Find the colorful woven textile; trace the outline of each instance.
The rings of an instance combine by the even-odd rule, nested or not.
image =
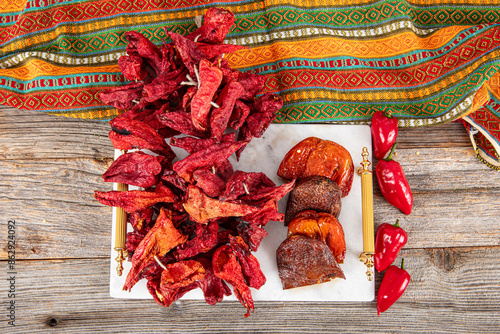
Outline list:
[[[213,2],[196,0],[1,0],[0,8],[0,103],[19,108],[88,119],[110,119],[121,111],[102,104],[96,95],[102,90],[125,83],[116,61],[124,53],[126,42],[122,34],[129,30],[139,31],[159,46],[165,38],[163,27],[185,35],[195,29],[194,17],[203,14],[209,6],[225,7],[235,14],[236,22],[225,42],[249,47],[226,56],[232,67],[268,76],[264,90],[280,93],[285,102],[276,122],[369,122],[374,110],[388,110],[399,118],[401,126],[422,126],[442,123],[460,119],[469,128],[474,145],[481,159],[493,168],[499,168],[500,108],[499,79],[500,55],[500,7],[498,1],[482,0],[468,1],[466,6],[459,0],[364,1],[358,0],[331,1],[263,0]]]

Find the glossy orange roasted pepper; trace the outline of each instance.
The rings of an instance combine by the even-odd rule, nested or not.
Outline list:
[[[354,171],[354,167],[351,155],[344,147],[332,141],[322,139],[315,137],[308,137],[300,142],[291,149],[285,156],[279,167],[277,174],[286,180],[299,179],[309,176],[318,175],[324,176],[330,178],[338,184],[342,191],[342,197],[347,196],[352,186]]]
[[[337,263],[343,263],[346,253],[346,246],[343,228],[339,221],[332,215],[328,213],[318,212],[311,210],[305,210],[300,213],[289,223],[287,236],[289,237],[293,235],[303,235],[318,239],[326,244],[332,252],[336,259]]]

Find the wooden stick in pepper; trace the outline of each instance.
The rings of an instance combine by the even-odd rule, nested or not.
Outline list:
[[[373,142],[373,151],[375,159],[383,159],[387,153],[391,150],[391,148],[395,143],[397,138],[398,132],[398,120],[388,112],[377,111],[373,116],[371,126],[371,131]]]
[[[411,277],[408,272],[404,268],[404,259],[402,260],[401,269],[395,265],[391,265],[386,271],[381,283],[377,296],[377,316],[379,316],[381,312],[384,312],[390,308],[402,295],[406,289],[411,279]]]
[[[403,246],[407,243],[408,237],[407,233],[399,226],[399,218],[395,224],[384,223],[380,225],[377,231],[375,242],[375,253],[374,257],[375,267],[377,271],[381,272],[388,268],[395,260]]]
[[[391,204],[402,211],[405,215],[409,215],[412,211],[413,199],[412,192],[401,165],[396,161],[392,160],[393,152],[394,154],[396,144],[394,144],[389,155],[386,159],[379,160],[376,166],[376,176],[381,191],[385,199]]]

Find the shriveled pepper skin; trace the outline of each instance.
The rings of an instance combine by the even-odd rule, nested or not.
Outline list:
[[[342,193],[342,197],[347,196],[352,186],[354,171],[354,167],[351,155],[343,146],[332,141],[322,139],[315,137],[308,137],[297,144],[286,154],[279,167],[277,174],[287,180],[304,178],[309,176],[318,175],[324,176],[330,178],[340,186]]]
[[[402,211],[405,215],[409,215],[411,213],[413,204],[413,197],[411,189],[401,165],[396,161],[392,160],[392,151],[388,158],[384,160],[379,160],[375,170],[378,183],[381,191],[385,199],[391,204]]]
[[[377,230],[375,242],[375,253],[374,257],[375,267],[377,271],[381,272],[388,268],[394,261],[400,251],[407,242],[408,238],[407,233],[399,226],[398,221],[394,225],[386,223],[381,224]]]
[[[201,131],[205,131],[207,128],[209,120],[209,115],[212,100],[222,81],[223,75],[222,71],[216,66],[212,64],[204,58],[200,63],[199,70],[199,87],[197,92],[195,93],[191,102],[191,108],[192,120],[195,128]]]
[[[377,315],[389,309],[402,295],[406,289],[408,285],[411,280],[411,276],[404,268],[403,263],[401,268],[394,265],[390,266],[385,273],[378,291],[377,298]]]
[[[391,150],[391,148],[395,143],[397,138],[398,132],[398,120],[394,117],[381,111],[377,111],[372,117],[371,130],[373,146],[373,154],[376,159],[383,159],[387,153]]]

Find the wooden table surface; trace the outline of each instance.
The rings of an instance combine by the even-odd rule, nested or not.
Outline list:
[[[409,241],[401,253],[412,280],[403,297],[388,311],[377,317],[376,302],[350,303],[256,302],[255,313],[248,318],[243,318],[244,310],[238,302],[223,302],[215,306],[210,306],[201,301],[180,301],[168,308],[159,307],[153,300],[117,300],[109,297],[111,210],[93,199],[94,189],[106,190],[112,186],[102,183],[101,175],[112,161],[113,149],[107,135],[110,126],[105,122],[81,120],[52,116],[36,112],[0,107],[0,237],[1,243],[0,326],[3,333],[316,333],[500,333],[500,173],[487,167],[476,159],[467,134],[461,124],[453,123],[432,127],[400,130],[397,158],[405,170],[414,193],[414,211],[406,217],[385,202],[376,184],[374,188],[374,205],[375,227],[384,222],[394,222],[398,217],[402,227],[408,232]],[[15,221],[15,266],[9,269],[8,254],[9,221]],[[380,285],[381,275],[376,276],[376,289]],[[13,314],[15,327],[8,324]]]

